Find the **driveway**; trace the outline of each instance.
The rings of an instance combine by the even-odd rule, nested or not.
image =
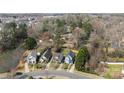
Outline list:
[[[63,64],[61,63],[57,70],[62,70],[62,68]]]
[[[29,67],[27,61],[24,66],[25,66],[25,73],[29,72]]]

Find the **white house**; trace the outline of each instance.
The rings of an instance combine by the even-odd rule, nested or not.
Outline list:
[[[26,61],[27,59],[27,63],[30,63],[35,64],[36,63],[37,53],[35,51],[31,51],[27,57]]]
[[[65,63],[71,64],[69,63],[73,64],[74,62],[75,53],[71,51],[70,51],[65,58]]]

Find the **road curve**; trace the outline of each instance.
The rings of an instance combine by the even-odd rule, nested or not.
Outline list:
[[[17,79],[25,79],[26,77],[33,76],[42,76],[40,77],[49,76],[58,76],[67,77],[71,79],[91,79],[89,77],[80,75],[77,74],[64,71],[52,71],[54,70],[51,71],[47,70],[49,71],[44,70],[42,71],[37,71],[25,73],[22,75],[14,78]]]

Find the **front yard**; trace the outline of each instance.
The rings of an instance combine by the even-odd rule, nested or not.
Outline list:
[[[105,72],[104,77],[108,79],[110,78],[111,79],[117,78],[121,78],[122,65],[118,64],[109,64],[108,67],[107,71]]]
[[[49,69],[55,70],[59,67],[60,63],[58,62],[52,62],[50,65]]]

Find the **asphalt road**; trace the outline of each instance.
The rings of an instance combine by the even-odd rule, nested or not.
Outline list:
[[[58,76],[67,77],[71,79],[91,79],[89,77],[83,76],[76,74],[64,71],[50,71],[45,70],[41,71],[37,71],[25,73],[22,75],[14,78],[19,79],[25,79],[27,77],[32,76],[36,76],[34,77],[39,76],[44,77],[45,76],[49,76],[47,77],[52,76]]]

